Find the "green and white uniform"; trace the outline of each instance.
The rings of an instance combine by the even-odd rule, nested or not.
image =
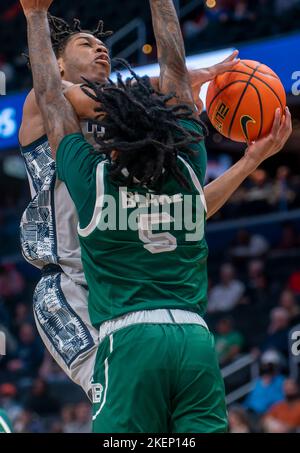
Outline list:
[[[206,208],[202,189],[206,167],[206,154],[204,142],[194,146],[195,157],[178,156],[178,164],[190,183],[191,190],[186,190],[171,177],[167,177],[160,195],[139,186],[125,187],[125,178],[115,183],[110,178],[110,162],[97,155],[90,153],[93,149],[80,134],[72,134],[63,139],[57,152],[57,169],[59,178],[65,182],[77,209],[79,218],[78,230],[82,253],[82,261],[89,289],[89,312],[92,323],[100,332],[100,344],[94,372],[94,432],[205,432],[226,430],[226,414],[224,400],[224,390],[213,346],[212,338],[202,317],[206,309],[207,279],[206,263],[208,251],[204,235]],[[185,127],[198,130],[199,126],[194,121],[182,121]],[[190,386],[189,398],[185,394]]]

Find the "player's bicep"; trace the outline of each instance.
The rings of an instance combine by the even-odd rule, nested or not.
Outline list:
[[[41,97],[39,104],[44,124],[46,134],[48,138],[54,160],[55,159],[57,150],[64,137],[71,134],[80,132],[80,125],[78,117],[71,104],[62,93],[59,96]]]
[[[65,97],[67,98],[76,112],[77,116],[81,119],[97,119],[100,113],[95,111],[99,108],[99,102],[97,102],[85,94],[82,89],[81,85],[74,85],[67,88],[64,92]],[[90,88],[84,88],[88,91]],[[90,93],[94,94],[93,92]]]

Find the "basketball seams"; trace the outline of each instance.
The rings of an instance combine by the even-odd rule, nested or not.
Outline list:
[[[250,82],[250,86],[252,86],[256,92],[258,97],[260,109],[260,127],[257,139],[259,139],[261,135],[263,126],[264,113],[263,108],[263,104],[261,98],[260,93],[257,87],[251,83]]]
[[[239,73],[250,76],[251,74],[252,73],[241,71],[243,70],[234,69],[233,70],[229,70],[228,73]],[[264,76],[269,77],[276,80],[277,81],[281,81],[276,77],[275,77],[271,74],[263,73],[259,71],[259,74],[263,74]],[[261,81],[265,81],[258,76],[260,75],[255,74],[253,77],[258,80]],[[267,83],[266,81],[265,83]]]
[[[244,83],[254,88],[254,89],[257,93],[259,98],[259,102],[261,110],[261,119],[263,116],[263,111],[261,99],[259,94],[258,90],[255,85],[254,86],[251,82],[244,80],[236,80],[227,85],[220,90],[217,95],[216,94],[210,103],[210,106],[208,110],[207,109],[207,114],[209,115],[212,108],[219,95],[229,87],[237,83]],[[262,124],[261,122],[260,131],[260,135],[261,133],[262,128]]]
[[[282,109],[282,113],[284,110],[284,106],[282,104],[281,100],[279,96],[276,92],[268,83],[261,79],[257,77],[258,82],[259,81],[266,86],[267,86],[277,99],[279,102]],[[279,78],[278,80],[280,81]]]
[[[252,86],[257,95],[258,103],[257,105],[254,97],[254,103],[256,106],[256,119],[260,122],[256,136],[256,140],[261,138],[265,120],[268,115],[264,112],[263,101],[263,96],[269,97],[274,96],[283,111],[285,102],[283,93],[279,86],[280,80],[275,74],[267,74],[261,70],[265,66],[261,63],[256,62],[256,67],[252,67],[241,61],[244,67],[228,71],[229,75],[233,73],[235,77],[248,76],[241,80],[233,80],[229,77],[218,84],[216,78],[214,91],[218,93],[210,93],[214,96],[207,106],[207,113],[210,118],[218,108],[218,105],[222,102],[230,104],[233,112],[229,117],[229,126],[227,126],[228,121],[224,122],[226,126],[227,131],[223,130],[223,134],[229,138],[236,133],[238,134],[238,129],[235,128],[235,123],[238,116],[239,110],[244,101],[247,92],[248,86]],[[234,97],[234,100],[239,99],[235,102],[232,102],[232,97],[226,95],[226,91],[232,92],[231,87],[236,84],[240,84],[240,94]],[[225,91],[225,98],[221,96]],[[225,81],[226,85],[221,88]],[[235,108],[232,104],[236,104]],[[235,92],[235,87],[232,91]]]
[[[248,81],[247,82],[242,94],[241,95],[234,112],[231,120],[228,132],[228,137],[230,138],[233,125],[235,119],[239,108],[241,104],[247,90],[251,83],[251,81],[255,73],[261,65],[260,63],[256,68],[253,69],[253,73],[250,75],[251,74],[247,74],[250,76]]]
[[[267,75],[277,79],[277,80],[281,80],[280,79],[277,74],[273,72],[273,74],[271,74],[268,72],[263,72],[261,69],[261,74]],[[242,60],[239,62],[244,66],[252,70],[253,70],[253,68],[247,64]]]
[[[269,88],[275,96],[279,102],[283,112],[284,108],[280,98],[274,89],[264,80],[255,74],[254,74],[252,78],[259,81]],[[239,73],[244,74],[249,76],[251,74],[242,71],[236,70],[231,70],[227,72],[234,73]],[[271,75],[269,76],[273,77],[276,80],[280,82],[280,79],[276,78]]]
[[[247,81],[245,80],[236,80],[232,82],[231,82],[221,89],[219,91],[210,102],[210,106],[207,112],[209,116],[213,104],[220,94],[228,88],[235,84],[240,83],[245,83],[246,85]]]

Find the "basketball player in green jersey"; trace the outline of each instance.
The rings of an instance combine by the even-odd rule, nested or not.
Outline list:
[[[59,71],[51,46],[46,11],[52,0],[21,0],[28,23],[29,48],[36,95],[53,153],[56,157],[59,177],[64,180],[77,208],[83,265],[90,290],[89,309],[92,322],[99,330],[100,344],[94,369],[94,432],[224,432],[227,428],[224,391],[211,336],[201,315],[205,312],[207,283],[206,272],[207,248],[204,237],[204,228],[206,207],[202,189],[206,159],[201,126],[192,112],[194,105],[185,62],[184,48],[177,17],[172,0],[150,0],[161,70],[159,93],[154,93],[147,78],[137,79],[135,84],[99,87],[90,85],[100,103],[105,134],[99,148],[110,157],[105,160],[90,147],[81,135],[77,116],[62,94]],[[282,149],[291,132],[291,117],[287,110],[282,120],[280,111],[275,114],[274,127],[269,137],[248,147],[244,160],[234,168],[233,173],[240,182],[265,159]],[[231,175],[225,179],[220,203],[233,192]],[[180,213],[180,207],[190,211],[191,215]],[[167,94],[175,91],[177,98]]]
[[[34,89],[30,91],[24,105],[22,123],[19,134],[22,155],[26,165],[32,198],[22,217],[20,230],[22,253],[29,263],[41,269],[42,276],[37,285],[33,297],[33,308],[38,330],[44,343],[56,361],[68,376],[82,386],[91,399],[91,378],[97,350],[98,331],[91,326],[88,312],[86,283],[82,268],[80,247],[76,231],[78,222],[75,206],[63,182],[56,179],[55,163],[51,157],[51,151],[45,131],[42,116],[35,99]],[[82,30],[77,19],[70,25],[62,19],[48,15],[52,44],[59,65],[65,95],[71,102],[81,121],[82,132],[88,142],[95,147],[94,133],[95,125],[89,119],[95,115],[94,109],[98,104],[83,93],[79,84],[84,78],[104,84],[110,74],[110,61],[108,50],[102,41],[110,32],[103,32],[103,24],[100,20],[96,30]],[[233,68],[235,64],[236,51],[224,61],[209,68],[190,71],[195,103],[200,103],[199,94],[201,85],[216,75]],[[158,78],[152,78],[151,82],[158,90]]]

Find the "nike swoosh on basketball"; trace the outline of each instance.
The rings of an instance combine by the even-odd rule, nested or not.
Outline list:
[[[248,115],[243,115],[240,120],[242,129],[245,137],[248,142],[249,140],[248,127],[248,123],[251,122],[255,124],[256,124],[256,122],[253,118]]]

